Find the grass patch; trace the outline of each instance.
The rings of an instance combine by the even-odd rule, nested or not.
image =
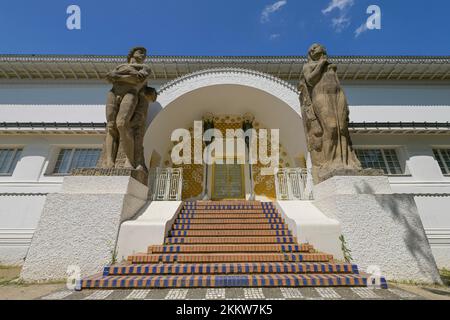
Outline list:
[[[0,268],[0,286],[4,286],[13,283],[19,279],[20,275],[21,267],[19,266],[9,266],[1,265]]]
[[[16,266],[0,265],[0,286],[21,286],[25,287],[35,285],[43,285],[64,284],[66,283],[66,279],[47,281],[30,281],[32,282],[25,281],[20,278],[20,274],[22,267],[20,266]]]
[[[389,280],[388,283],[394,284],[407,285],[415,286],[419,286],[430,285],[427,283],[418,281],[408,280]]]
[[[0,263],[0,270],[15,269],[21,269],[21,266],[13,265],[1,265]]]
[[[446,286],[450,286],[450,270],[444,268],[439,270],[440,272],[441,277],[443,281]]]

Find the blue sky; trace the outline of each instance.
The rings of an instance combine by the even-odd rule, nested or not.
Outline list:
[[[108,0],[38,0],[8,1],[2,0],[0,4],[0,54],[126,54],[130,46],[145,45],[152,55],[304,55],[312,42],[322,42],[328,49],[330,55],[450,55],[450,1],[446,0],[243,0],[128,0],[124,1]],[[381,8],[381,30],[367,30],[357,36],[355,32],[370,17],[366,12],[367,7],[374,4]],[[68,30],[66,26],[66,9],[71,3],[81,7],[81,30]]]

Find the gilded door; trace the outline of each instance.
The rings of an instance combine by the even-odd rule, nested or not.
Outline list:
[[[245,198],[244,175],[244,164],[213,164],[213,180],[212,197],[214,200],[229,199],[241,199]]]

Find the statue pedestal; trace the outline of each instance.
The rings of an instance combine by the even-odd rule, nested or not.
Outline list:
[[[323,182],[335,176],[364,176],[369,177],[384,176],[384,174],[383,170],[373,169],[347,169],[337,168],[339,169],[332,168],[328,168],[326,169],[317,169],[318,173],[317,174],[317,181]]]
[[[148,184],[148,174],[146,171],[140,170],[120,168],[80,168],[78,169],[74,169],[71,173],[72,176],[126,176],[131,177],[143,184],[147,186]]]
[[[350,250],[355,263],[359,265],[362,271],[379,269],[382,275],[386,276],[388,280],[410,280],[429,283],[442,283],[440,276],[419,215],[413,195],[393,194],[387,176],[335,176],[315,186],[315,206],[330,217],[338,220],[341,224],[341,229]]]
[[[75,266],[80,268],[81,276],[87,276],[100,272],[105,265],[111,263],[115,254],[117,237],[121,223],[133,217],[147,201],[148,188],[131,177],[127,176],[69,176],[64,178],[63,186],[60,192],[48,195],[22,271],[21,278],[27,281],[52,280],[61,280],[67,277],[66,273],[69,266]]]

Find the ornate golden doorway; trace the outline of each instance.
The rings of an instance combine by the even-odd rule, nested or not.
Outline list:
[[[214,164],[212,172],[212,200],[237,199],[245,199],[245,187],[244,164]]]

